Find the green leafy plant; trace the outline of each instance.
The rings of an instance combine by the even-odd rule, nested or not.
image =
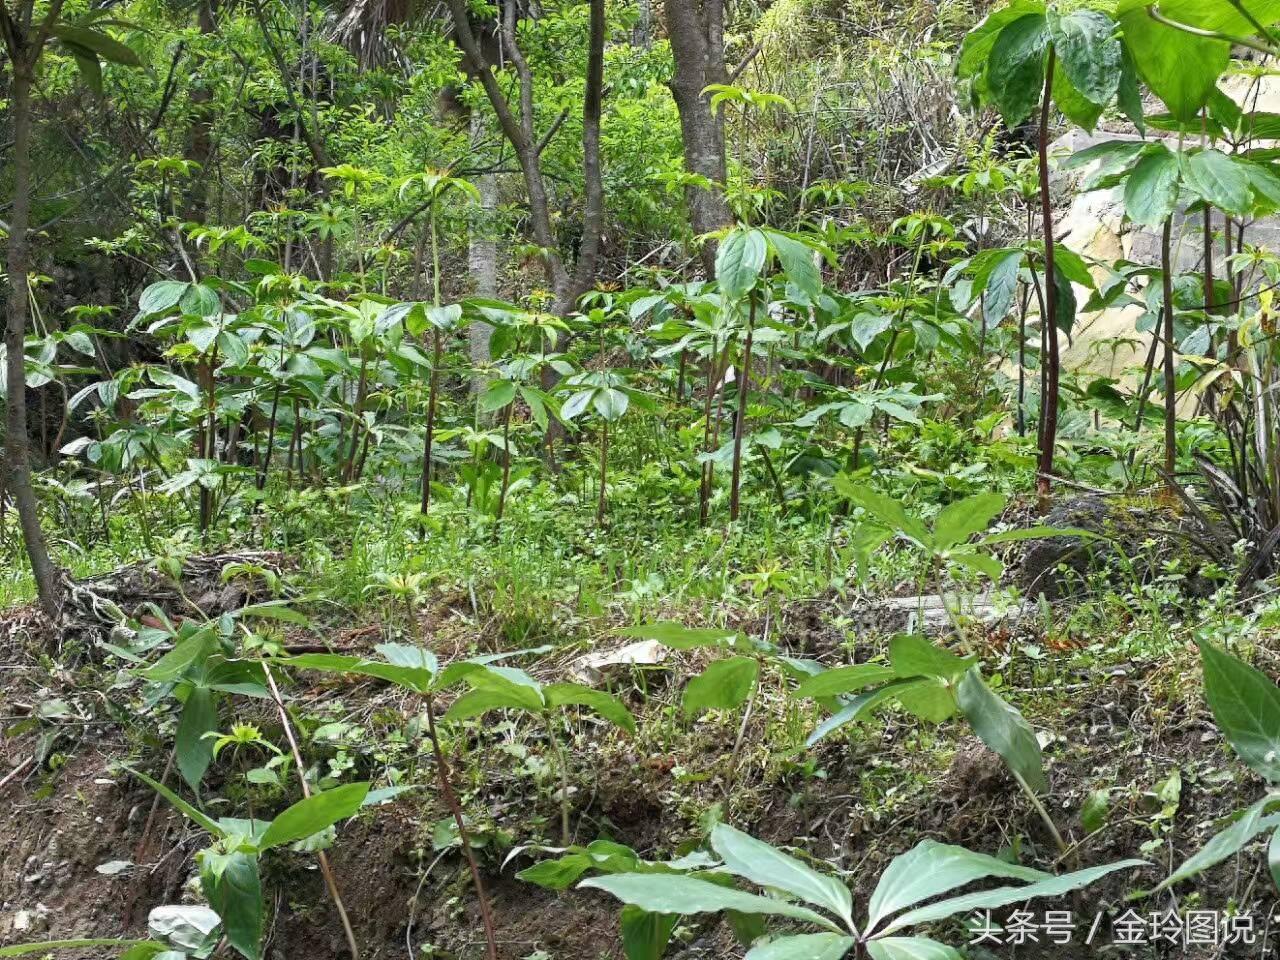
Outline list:
[[[557,721],[564,708],[578,706],[588,709],[624,731],[635,733],[635,719],[617,698],[603,691],[575,683],[541,684],[526,672],[515,668],[484,664],[481,669],[465,673],[464,679],[471,689],[456,699],[445,714],[446,719],[454,721],[478,717],[497,709],[530,712],[542,720],[550,743],[556,752],[561,783],[560,792],[561,838],[566,846],[570,841],[570,765]]]
[[[132,775],[143,781],[215,841],[197,855],[204,894],[221,923],[224,937],[247,960],[259,960],[264,929],[264,910],[259,862],[261,856],[273,848],[305,842],[354,814],[370,799],[369,783],[353,783],[318,792],[295,803],[271,820],[224,818],[212,818],[157,781],[132,768],[127,768]]]
[[[1114,872],[1148,866],[1143,860],[1127,860],[1056,876],[960,848],[927,840],[894,860],[881,876],[868,902],[866,920],[855,923],[853,895],[844,883],[739,830],[720,823],[710,834],[710,847],[720,861],[697,871],[674,875],[661,872],[623,872],[584,879],[578,887],[604,890],[629,906],[659,918],[731,911],[747,915],[798,921],[821,932],[770,936],[759,940],[746,955],[751,960],[837,960],[863,951],[874,960],[959,960],[960,952],[926,936],[906,935],[912,928],[979,910],[988,910],[1043,897],[1058,897],[1087,886]],[[939,899],[962,886],[990,877],[1019,880],[1023,884]],[[628,954],[630,958],[661,956],[671,931],[655,924],[654,950],[646,954]],[[724,881],[735,877],[771,892],[765,895],[746,892]]]

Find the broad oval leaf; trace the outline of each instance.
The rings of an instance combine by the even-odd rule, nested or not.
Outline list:
[[[1162,144],[1142,156],[1126,180],[1124,191],[1124,207],[1129,218],[1137,223],[1148,226],[1158,226],[1171,216],[1176,208],[1180,175],[1180,165],[1175,154]]]
[[[961,709],[979,737],[988,747],[1002,757],[1011,770],[1036,792],[1042,792],[1048,789],[1039,743],[1033,730],[1020,713],[991,690],[975,669],[968,672],[961,680],[957,688],[958,701]]]
[[[1208,149],[1184,155],[1182,173],[1187,186],[1208,203],[1231,214],[1244,215],[1251,211],[1253,204],[1253,190],[1247,161],[1238,161],[1217,150]]]
[[[366,782],[358,782],[319,792],[292,805],[274,819],[261,838],[258,846],[261,851],[309,837],[334,824],[355,814],[362,806],[371,785]]]
[[[727,235],[718,248],[715,269],[721,291],[731,298],[742,297],[753,288],[764,269],[768,251],[768,246],[764,235],[759,230],[747,228],[736,228]]]
[[[1116,35],[1117,25],[1108,16],[1095,10],[1078,9],[1060,16],[1051,11],[1048,17],[1050,35],[1062,70],[1074,89],[1098,107],[1106,106],[1118,92],[1122,63],[1121,43]]]
[[[1046,17],[1041,13],[1030,13],[1015,20],[1002,30],[994,42],[986,75],[988,88],[992,98],[1006,122],[1011,127],[1022,123],[1040,102],[1044,83],[1045,54],[1049,38]]]
[[[927,638],[918,634],[899,634],[890,639],[889,656],[893,674],[899,677],[932,676],[950,679],[959,676],[976,664],[977,657],[960,657],[931,643]]]
[[[934,522],[933,529],[934,549],[944,550],[964,542],[977,533],[984,531],[1004,509],[1006,498],[999,493],[982,493],[949,504],[941,510]]]
[[[695,713],[709,709],[733,709],[741,705],[749,697],[757,682],[760,662],[750,657],[736,656],[713,662],[699,675],[691,679],[686,686],[682,700],[683,709],[688,713]]]
[[[586,707],[620,728],[634,733],[636,729],[634,718],[621,701],[608,693],[575,683],[557,683],[546,686],[543,690],[546,704],[551,707],[574,705]]]
[[[1205,696],[1216,721],[1224,736],[1247,766],[1270,782],[1280,782],[1280,688],[1260,671],[1209,643],[1201,643]]]
[[[143,314],[152,314],[166,311],[177,305],[190,285],[189,283],[180,281],[162,280],[150,285],[144,290],[139,298],[139,311]]]
[[[796,697],[817,699],[850,693],[892,680],[895,676],[894,670],[879,664],[863,663],[829,669],[807,678],[798,685],[793,692]]]

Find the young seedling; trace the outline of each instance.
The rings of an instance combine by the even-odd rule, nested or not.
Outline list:
[[[351,783],[311,795],[289,807],[272,820],[224,818],[213,819],[160,783],[136,770],[126,767],[130,773],[148,785],[180,812],[210,835],[214,843],[197,854],[205,896],[221,921],[224,937],[247,960],[260,960],[264,923],[264,912],[259,865],[260,857],[270,849],[306,840],[356,813],[365,803],[369,795],[369,783]]]

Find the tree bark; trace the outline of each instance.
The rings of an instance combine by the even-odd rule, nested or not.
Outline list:
[[[733,221],[723,190],[727,177],[727,167],[723,118],[711,109],[710,97],[702,92],[708,85],[728,82],[724,51],[724,0],[665,0],[665,14],[674,63],[674,72],[669,84],[679,114],[684,153],[684,168],[687,173],[710,181],[712,186],[689,186],[686,190],[686,202],[691,228],[696,235],[704,235],[731,225]],[[714,275],[715,244],[707,241],[701,249],[702,263],[708,279]]]
[[[506,2],[503,18],[504,48],[516,72],[519,85],[519,117],[512,109],[493,69],[484,56],[470,23],[465,0],[447,0],[454,24],[455,39],[465,58],[472,74],[478,78],[495,113],[505,136],[512,146],[521,169],[529,202],[531,227],[534,240],[541,249],[541,257],[547,278],[558,304],[570,299],[570,279],[557,246],[551,224],[548,195],[540,164],[534,129],[532,74],[515,41],[515,8],[513,0]]]
[[[53,618],[61,609],[58,571],[51,559],[39,519],[38,506],[32,484],[25,388],[25,340],[29,311],[29,282],[30,262],[29,229],[31,201],[31,95],[35,61],[44,38],[30,51],[16,45],[15,23],[7,22],[5,33],[13,68],[10,102],[13,146],[13,199],[10,218],[7,269],[9,284],[5,341],[7,354],[6,439],[7,487],[14,499],[26,548],[42,609]]]

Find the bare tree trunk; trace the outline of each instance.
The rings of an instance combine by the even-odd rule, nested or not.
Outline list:
[[[647,50],[651,49],[652,43],[652,0],[637,0],[638,17],[632,33],[632,45]]]
[[[685,192],[691,228],[701,236],[732,224],[732,216],[723,193],[727,170],[723,119],[711,109],[710,96],[702,93],[709,84],[726,83],[728,79],[724,53],[724,0],[665,0],[665,12],[675,68],[669,85],[680,117],[685,172],[705,178],[716,185],[710,188],[691,186]],[[706,242],[700,253],[707,277],[714,274],[715,244]]]
[[[604,51],[606,24],[605,0],[590,0],[590,20],[587,71],[583,105],[583,131],[582,135],[584,194],[582,234],[572,291],[574,300],[595,283],[604,224],[604,202],[600,148],[600,137],[603,91]]]
[[[466,0],[447,0],[454,24],[454,37],[463,53],[472,74],[479,79],[507,140],[511,143],[522,172],[530,207],[530,223],[534,240],[541,249],[541,257],[549,284],[554,292],[558,303],[569,299],[569,276],[556,244],[551,222],[548,195],[540,164],[539,152],[534,131],[532,74],[516,42],[514,0],[507,0],[503,15],[503,46],[515,69],[519,83],[519,115],[513,112],[495,72],[486,59],[470,24]]]
[[[23,536],[42,608],[51,616],[57,616],[61,607],[58,572],[51,559],[39,520],[38,507],[31,480],[30,448],[26,407],[24,346],[29,312],[29,226],[31,199],[31,94],[35,60],[44,40],[31,52],[8,42],[14,74],[10,91],[10,115],[12,119],[12,155],[13,199],[10,216],[7,267],[9,285],[5,342],[7,352],[6,437],[7,486],[16,503]],[[15,25],[8,23],[5,32],[8,41]]]

